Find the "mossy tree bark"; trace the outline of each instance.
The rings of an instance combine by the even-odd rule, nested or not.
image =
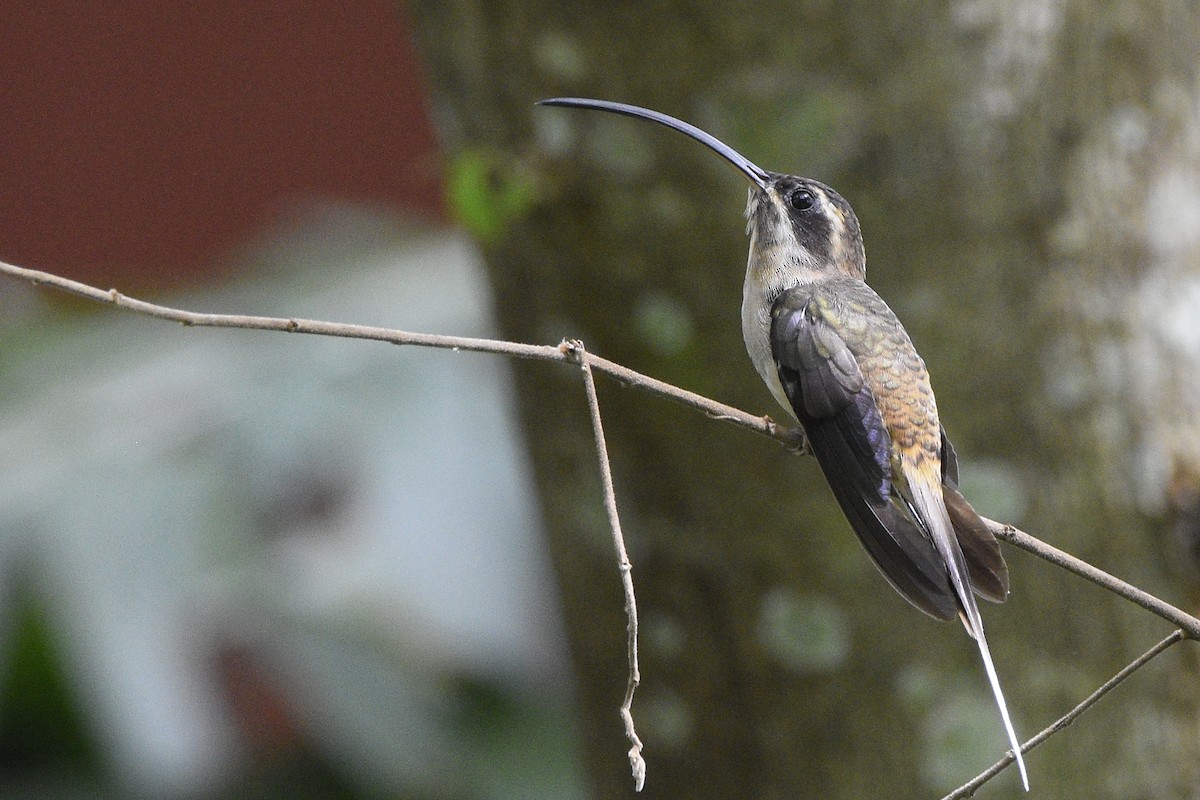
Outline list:
[[[707,129],[766,168],[806,174],[834,185],[857,209],[867,241],[869,280],[900,315],[931,368],[944,422],[958,445],[967,494],[987,515],[1013,522],[1168,597],[1181,597],[1168,565],[1178,556],[1158,535],[1181,474],[1200,474],[1195,452],[1200,350],[1170,337],[1186,324],[1145,329],[1159,310],[1195,318],[1171,287],[1200,285],[1196,176],[1200,168],[1196,6],[1181,2],[960,2],[722,4],[675,15],[658,4],[464,2],[412,4],[451,164],[485,164],[487,181],[475,188],[503,224],[480,227],[505,337],[542,343],[578,337],[594,352],[717,399],[782,418],[744,356],[739,327],[744,182],[710,153],[674,134],[626,119],[532,105],[538,98],[568,94],[623,100],[672,113]],[[643,686],[634,705],[649,764],[646,798],[930,797],[973,776],[1007,748],[973,646],[957,625],[939,626],[905,605],[874,572],[841,519],[815,465],[767,441],[601,381],[601,400],[642,615]],[[517,383],[578,670],[583,742],[600,797],[632,794],[617,709],[625,685],[624,619],[579,380],[571,370],[522,364]],[[983,609],[999,670],[1021,733],[1034,733],[1168,631],[1144,613],[1010,549],[1014,594],[1006,606]],[[1033,786],[1045,796],[1179,797],[1197,780],[1195,676],[1184,645],[1030,758]],[[986,787],[987,796],[1016,796],[1015,774]]]

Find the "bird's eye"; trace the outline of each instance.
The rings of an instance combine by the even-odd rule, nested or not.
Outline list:
[[[801,187],[792,191],[788,197],[788,201],[792,208],[798,211],[806,211],[812,208],[816,203],[816,196],[811,190]]]

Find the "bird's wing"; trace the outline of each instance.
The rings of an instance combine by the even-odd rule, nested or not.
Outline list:
[[[772,308],[771,346],[780,381],[842,510],[870,556],[890,584],[915,607],[936,618],[949,621],[958,615],[959,607],[942,558],[926,534],[892,496],[891,441],[873,395],[852,352],[833,324],[821,317],[803,286],[782,294]]]
[[[958,465],[956,453],[943,428],[941,432],[941,454],[943,493],[946,509],[967,565],[972,588],[977,595],[992,602],[1005,602],[1009,593],[1009,573],[996,538],[983,522],[979,515],[961,493],[958,488]]]

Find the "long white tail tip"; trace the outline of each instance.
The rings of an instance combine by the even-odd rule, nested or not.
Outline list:
[[[1022,755],[1020,743],[1013,727],[992,658],[980,625],[975,638],[978,645],[989,681],[991,685],[1010,744],[1012,752],[1020,774],[1023,786],[1026,792],[1030,791],[1028,774]]]

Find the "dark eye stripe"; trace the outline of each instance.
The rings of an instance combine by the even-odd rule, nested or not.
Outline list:
[[[785,194],[789,219],[797,243],[818,259],[827,260],[833,256],[831,251],[833,230],[832,222],[827,213],[823,213],[815,190],[800,186]],[[807,208],[797,209],[793,198],[799,193],[805,193],[813,200]]]

